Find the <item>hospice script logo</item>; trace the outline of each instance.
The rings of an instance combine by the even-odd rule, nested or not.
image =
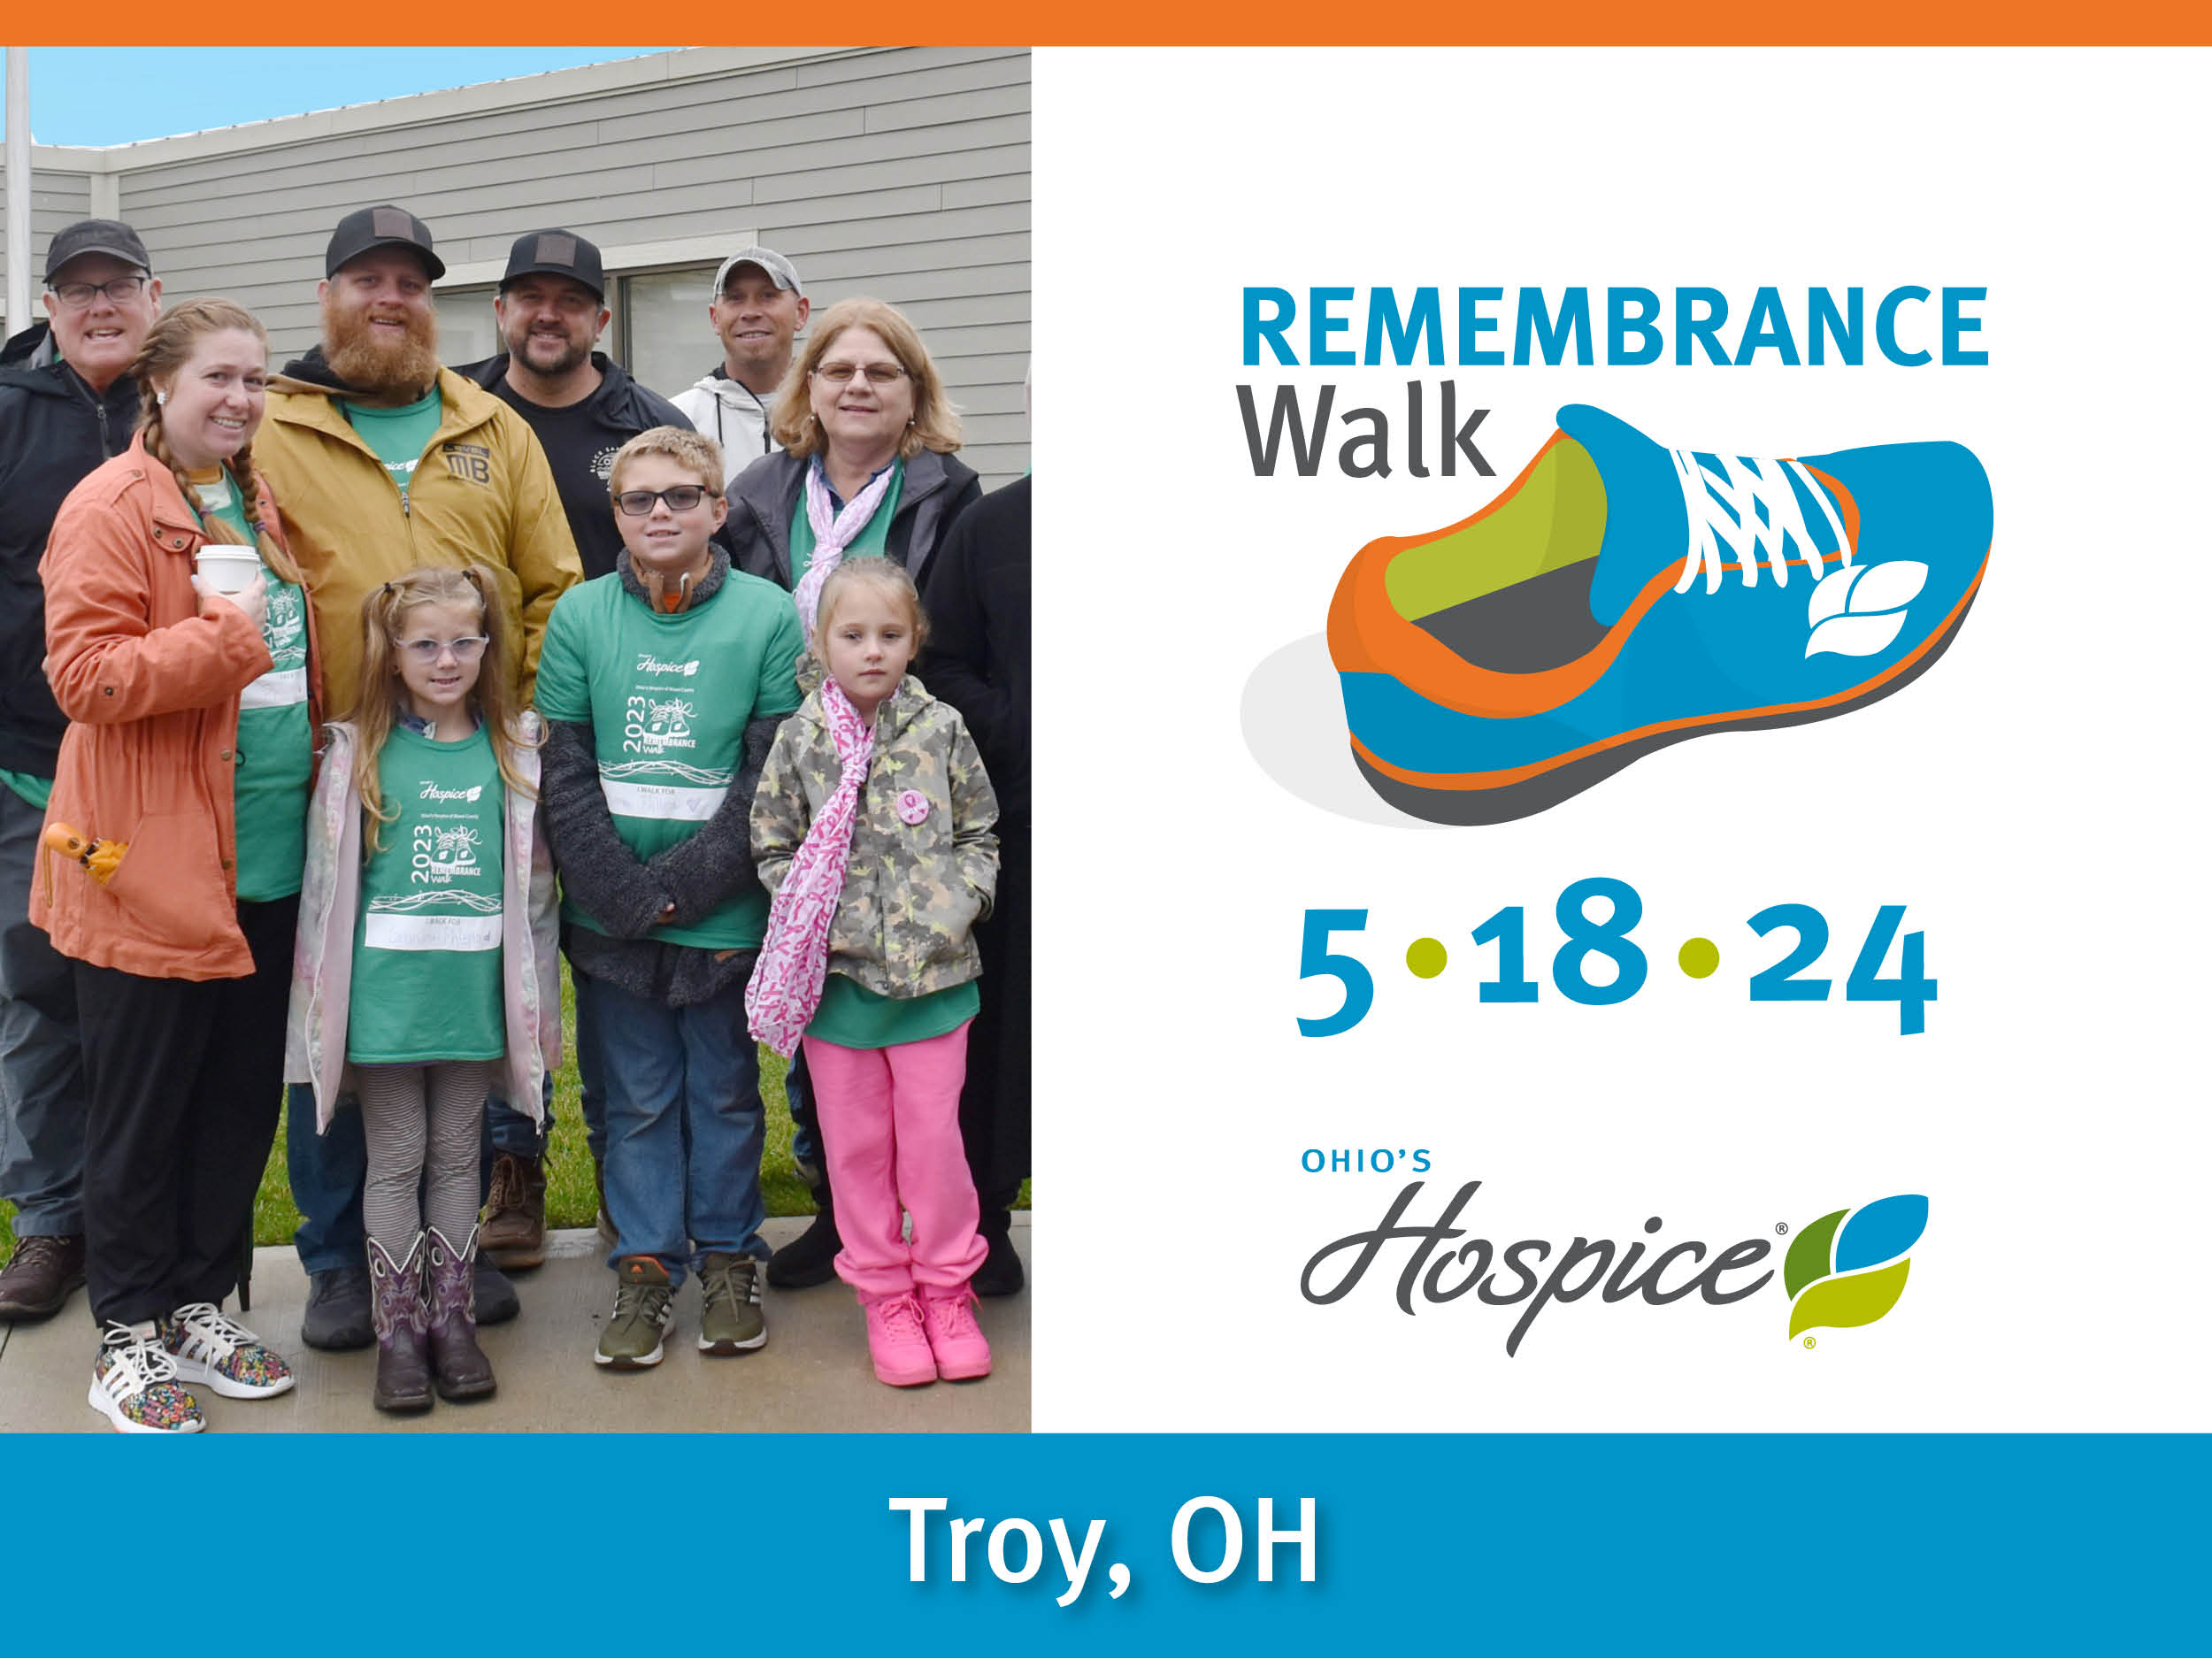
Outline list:
[[[1548,1309],[1591,1298],[1602,1306],[1637,1299],[1655,1307],[1725,1306],[1763,1292],[1778,1277],[1769,1262],[1777,1243],[1763,1236],[1717,1246],[1698,1238],[1669,1238],[1664,1217],[1652,1214],[1626,1242],[1578,1235],[1564,1246],[1540,1237],[1494,1242],[1463,1220],[1482,1182],[1464,1181],[1432,1222],[1417,1218],[1423,1181],[1402,1187],[1379,1224],[1327,1242],[1308,1260],[1300,1283],[1302,1296],[1316,1306],[1330,1306],[1348,1297],[1394,1247],[1410,1247],[1396,1278],[1394,1300],[1403,1313],[1457,1302],[1517,1310],[1505,1340],[1506,1355],[1514,1357]],[[1786,1336],[1816,1347],[1809,1331],[1873,1325],[1898,1304],[1909,1273],[1910,1256],[1928,1224],[1929,1201],[1921,1194],[1898,1194],[1832,1212],[1800,1227],[1777,1221],[1773,1235],[1790,1238],[1779,1279],[1790,1303]]]

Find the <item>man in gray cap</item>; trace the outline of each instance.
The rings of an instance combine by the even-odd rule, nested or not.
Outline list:
[[[725,353],[722,364],[672,400],[700,432],[715,438],[723,450],[726,485],[756,459],[778,449],[772,434],[773,399],[790,365],[795,339],[811,309],[793,262],[772,250],[752,245],[725,259],[716,274],[708,315]]]
[[[39,833],[65,724],[43,676],[44,623],[39,564],[58,506],[85,476],[127,446],[138,423],[140,390],[127,373],[158,313],[160,286],[138,234],[121,222],[87,219],[60,230],[49,245],[44,269],[46,319],[0,347],[0,1196],[16,1205],[17,1248],[0,1277],[0,1322],[50,1317],[84,1279],[82,1187],[85,1105],[72,969],[26,916]]]
[[[518,644],[512,666],[518,705],[527,703],[545,624],[559,595],[582,576],[577,553],[542,449],[513,408],[438,362],[433,283],[445,273],[427,227],[404,208],[388,204],[357,210],[341,219],[327,247],[320,300],[322,342],[273,381],[254,454],[273,488],[290,550],[306,575],[319,626],[326,707],[349,708],[359,694],[363,601],[371,591],[420,565],[485,569],[487,601],[499,608],[506,637]],[[296,1088],[290,1097],[287,1167],[303,1223],[294,1240],[311,1280],[302,1340],[320,1349],[365,1347],[373,1340],[361,1201],[366,1158],[357,1113],[341,1113],[326,1134],[316,1133],[312,1100]],[[479,1258],[477,1321],[489,1324],[513,1314],[513,1290]]]

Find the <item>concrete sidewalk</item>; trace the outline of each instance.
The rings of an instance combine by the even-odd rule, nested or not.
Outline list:
[[[310,1350],[297,1341],[307,1284],[290,1247],[265,1247],[256,1251],[252,1310],[242,1319],[284,1355],[299,1377],[292,1392],[266,1402],[230,1401],[198,1389],[211,1432],[1026,1432],[1030,1425],[1029,1293],[982,1302],[979,1322],[994,1349],[995,1373],[983,1380],[896,1390],[876,1382],[868,1364],[862,1317],[848,1288],[837,1282],[805,1291],[764,1293],[770,1339],[764,1348],[730,1359],[700,1354],[695,1346],[698,1305],[695,1283],[678,1293],[664,1363],[649,1371],[616,1373],[591,1363],[598,1332],[612,1304],[613,1281],[593,1230],[556,1232],[543,1267],[515,1277],[524,1311],[516,1321],[481,1333],[501,1386],[495,1398],[403,1418],[382,1415],[371,1406],[374,1349],[335,1355]],[[0,1325],[0,1432],[112,1432],[85,1400],[97,1339],[81,1292],[54,1320],[19,1328]],[[772,1219],[764,1231],[772,1248],[804,1229],[806,1217]],[[1017,1211],[1011,1236],[1026,1265],[1030,1256],[1029,1216]]]

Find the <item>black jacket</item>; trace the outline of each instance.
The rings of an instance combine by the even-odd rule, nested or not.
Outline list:
[[[58,510],[74,487],[98,466],[127,448],[139,420],[140,396],[135,381],[122,376],[100,396],[55,355],[46,323],[42,322],[0,346],[0,769],[52,777],[65,724],[42,668],[45,652],[43,593],[38,569]]]
[[[935,695],[959,710],[978,746],[999,801],[1002,837],[1010,824],[1028,825],[1030,812],[1031,664],[1031,481],[1025,477],[987,495],[955,524],[929,566],[922,594],[930,638],[914,669]]]
[[[801,497],[808,462],[782,451],[761,457],[744,471],[731,488],[728,527],[740,571],[793,588],[788,528]],[[905,567],[919,585],[930,560],[954,520],[983,495],[979,475],[956,457],[926,449],[909,459],[886,546],[887,556]]]
[[[524,417],[546,449],[568,523],[580,554],[587,580],[613,572],[622,546],[609,495],[608,478],[614,453],[629,439],[657,426],[672,426],[689,430],[694,425],[674,404],[639,383],[603,353],[594,352],[591,360],[603,376],[601,386],[581,405],[551,410],[521,396],[508,382],[509,353],[457,368],[457,372],[503,399]]]

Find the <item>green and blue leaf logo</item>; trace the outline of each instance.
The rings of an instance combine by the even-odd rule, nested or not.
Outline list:
[[[1850,1327],[1872,1324],[1888,1312],[1901,1298],[1910,1268],[1909,1254],[1926,1227],[1930,1203],[1924,1194],[1889,1196],[1854,1209],[1834,1211],[1801,1228],[1791,1243],[1784,1265],[1784,1286],[1792,1301],[1789,1337],[1816,1327]]]

